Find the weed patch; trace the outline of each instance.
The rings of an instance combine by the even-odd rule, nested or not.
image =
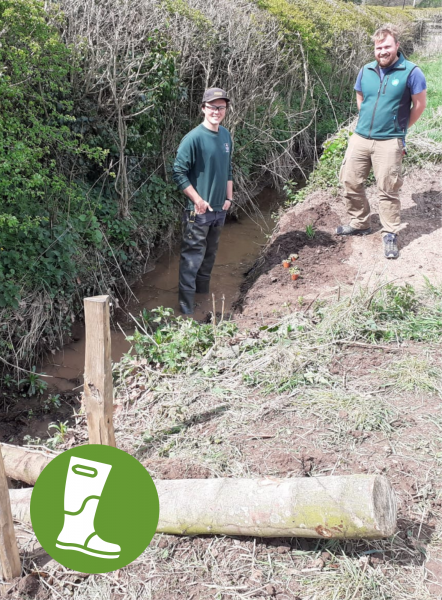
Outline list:
[[[202,325],[193,320],[174,316],[172,309],[160,307],[150,313],[144,309],[140,321],[136,321],[136,330],[134,334],[127,338],[133,345],[133,349],[138,357],[146,359],[148,363],[167,372],[191,371],[201,359],[206,352],[223,339],[232,337],[237,328],[233,322],[227,321],[221,321],[218,325],[206,324]]]
[[[317,305],[315,312],[321,321],[318,328],[324,334],[325,338],[361,340],[372,342],[386,341],[386,342],[406,340],[427,341],[440,338],[442,334],[442,304],[437,291],[430,291],[417,297],[415,290],[408,284],[401,286],[386,284],[379,287],[371,292],[365,288],[360,288],[352,298],[344,300],[331,306]]]

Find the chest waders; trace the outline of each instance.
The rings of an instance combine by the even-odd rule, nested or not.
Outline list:
[[[226,215],[225,211],[213,212],[208,212],[202,215],[196,215],[194,211],[186,211],[184,219],[179,274],[179,301],[180,309],[183,314],[194,314],[194,293],[208,294],[211,274],[214,265],[220,237]]]

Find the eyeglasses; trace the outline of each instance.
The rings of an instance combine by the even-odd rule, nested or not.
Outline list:
[[[209,111],[217,113],[219,112],[223,112],[226,110],[227,106],[215,106],[206,103],[205,106],[205,108],[211,110]]]

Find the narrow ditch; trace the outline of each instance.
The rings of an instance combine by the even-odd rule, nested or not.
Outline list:
[[[215,310],[221,313],[223,296],[225,313],[231,312],[233,304],[237,298],[245,276],[259,255],[275,225],[272,215],[278,208],[282,200],[274,190],[266,188],[255,199],[258,210],[241,211],[238,219],[228,219],[223,231],[212,276],[211,291],[209,295],[196,296],[197,305],[193,318],[200,321],[204,320],[213,309],[212,292],[215,297]],[[128,314],[138,316],[143,309],[150,310],[160,306],[174,308],[175,314],[179,314],[178,297],[178,277],[180,245],[179,241],[169,252],[165,252],[153,267],[132,289],[134,297],[129,306],[112,318],[112,360],[117,363],[130,346],[124,337],[133,331],[133,322]],[[50,387],[63,392],[71,390],[81,385],[84,366],[85,336],[84,324],[76,323],[73,330],[73,337],[75,341],[64,346],[61,351],[53,355],[40,367],[41,371],[52,377],[47,380]]]

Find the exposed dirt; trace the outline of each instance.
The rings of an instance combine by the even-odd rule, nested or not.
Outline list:
[[[74,392],[66,392],[56,395],[56,405],[50,400],[55,395],[47,391],[43,395],[29,397],[16,391],[15,386],[11,389],[0,389],[0,442],[21,445],[27,440],[23,438],[32,439],[35,444],[37,439],[48,439],[48,428],[51,423],[68,422],[70,426],[74,424],[72,417],[73,408],[80,409],[80,403],[78,394]]]
[[[148,470],[152,477],[162,479],[172,480],[179,479],[206,479],[211,477],[211,471],[201,465],[178,459],[154,458],[144,462],[144,465]]]
[[[337,225],[348,223],[343,199],[322,191],[314,192],[305,202],[294,207],[283,216],[263,254],[254,265],[242,287],[237,306],[242,313],[238,320],[245,327],[252,326],[261,319],[267,321],[279,317],[286,308],[306,307],[315,297],[324,298],[355,282],[366,283],[371,279],[394,280],[398,283],[409,282],[416,288],[425,284],[424,276],[433,282],[440,281],[442,274],[442,167],[429,170],[416,170],[405,177],[401,195],[402,228],[398,237],[400,256],[397,260],[384,259],[378,212],[378,205],[375,187],[368,187],[367,193],[372,209],[372,234],[364,237],[342,237],[334,235]],[[288,270],[283,268],[281,261],[292,253],[297,253],[299,257],[295,264],[300,270],[300,278],[292,282]],[[305,228],[312,224],[316,232],[313,240],[307,237]]]

